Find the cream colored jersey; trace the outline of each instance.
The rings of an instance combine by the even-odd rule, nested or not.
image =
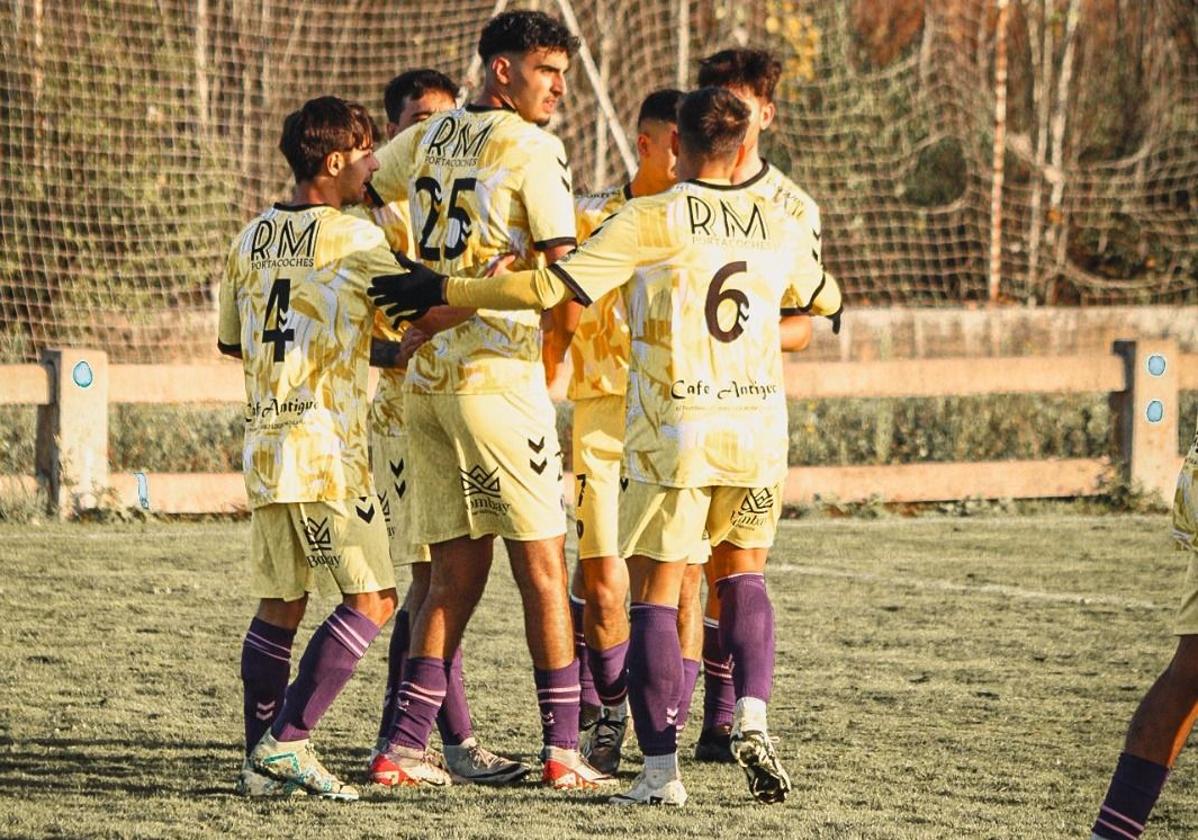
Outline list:
[[[439,271],[459,276],[480,277],[504,254],[515,255],[512,272],[542,264],[539,253],[553,246],[576,243],[571,174],[564,148],[555,136],[526,121],[512,110],[471,105],[436,115],[399,135],[378,153],[380,168],[371,183],[382,202],[391,202],[408,196],[416,258]],[[420,393],[502,393],[523,387],[542,387],[540,316],[531,312],[498,312],[482,310],[467,322],[438,334],[416,354],[409,366],[405,388]]]
[[[618,289],[604,296],[583,310],[570,346],[572,369],[567,395],[572,400],[624,394],[626,389],[630,340],[623,294]],[[574,201],[579,242],[584,242],[601,223],[618,210],[632,197],[629,184],[590,195],[577,196]]]
[[[367,450],[367,383],[371,329],[374,311],[365,292],[373,276],[401,270],[378,227],[324,205],[289,207],[278,204],[251,222],[233,241],[220,291],[219,343],[242,350],[246,395],[244,469],[249,505],[342,500],[373,494]]]
[[[812,249],[815,261],[808,265],[809,270],[819,272],[818,279],[823,279],[821,228],[819,207],[813,198],[777,168],[764,161],[759,173],[740,185],[749,191],[781,206],[790,215],[807,221],[812,231]],[[796,314],[802,311],[801,302],[788,298],[783,301],[781,314]]]
[[[585,303],[624,283],[632,344],[623,468],[625,478],[670,487],[736,486],[765,488],[783,480],[787,470],[787,420],[777,317],[783,300],[827,314],[830,306],[839,307],[838,289],[816,300],[823,288],[811,225],[804,215],[744,188],[690,181],[658,195],[634,199],[602,225],[581,248],[549,269]]]

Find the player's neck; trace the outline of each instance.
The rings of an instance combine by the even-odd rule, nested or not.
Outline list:
[[[640,168],[630,183],[630,190],[632,197],[640,197],[659,193],[673,186],[674,182],[668,178],[657,177]]]
[[[341,202],[340,197],[335,190],[330,189],[316,181],[305,181],[296,185],[289,203],[292,206],[327,205],[335,209],[341,209]]]
[[[469,104],[477,107],[488,108],[503,108],[515,110],[509,98],[502,90],[488,85],[484,85],[477,95]]]
[[[741,184],[757,175],[762,169],[764,162],[759,153],[759,147],[755,146],[746,152],[744,160],[736,168],[733,172],[731,178],[731,183],[736,184]]]

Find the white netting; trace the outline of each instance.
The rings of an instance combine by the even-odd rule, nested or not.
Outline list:
[[[497,7],[494,1],[336,3],[230,0],[7,0],[0,9],[0,240],[0,359],[32,359],[47,344],[84,344],[106,348],[119,361],[162,361],[212,352],[213,293],[227,241],[243,221],[288,191],[288,171],[275,146],[283,115],[310,96],[333,93],[362,101],[381,117],[381,88],[397,71],[427,65],[464,79],[483,23]],[[994,0],[603,0],[570,5],[594,58],[594,76],[577,60],[559,132],[570,151],[579,188],[596,187],[624,173],[619,149],[601,114],[597,89],[604,90],[626,131],[645,92],[696,78],[696,58],[726,45],[762,43],[786,59],[776,130],[766,137],[767,155],[817,198],[824,209],[825,256],[855,305],[958,305],[988,298],[996,19]],[[1010,0],[1006,178],[1002,197],[1003,301],[1058,303],[1198,303],[1198,239],[1194,235],[1194,204],[1198,196],[1198,17],[1190,0]],[[562,13],[563,0],[509,4]]]

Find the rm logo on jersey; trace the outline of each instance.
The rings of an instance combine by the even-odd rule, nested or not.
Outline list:
[[[768,488],[761,489],[749,489],[739,509],[731,517],[732,525],[739,527],[759,527],[765,524],[775,505],[775,496],[772,490]]]

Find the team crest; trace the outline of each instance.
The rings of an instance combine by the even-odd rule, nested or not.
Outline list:
[[[499,515],[506,514],[510,505],[502,500],[500,490],[499,467],[489,472],[478,465],[473,465],[469,471],[459,469],[463,494],[469,510],[472,514],[484,514]]]
[[[333,548],[331,533],[327,517],[319,520],[312,518],[305,518],[303,525],[304,534],[310,548],[313,552],[329,552]]]
[[[775,496],[773,491],[767,487],[759,490],[750,489],[746,494],[739,508],[731,517],[731,521],[734,526],[751,528],[763,526],[771,514],[775,504]]]

